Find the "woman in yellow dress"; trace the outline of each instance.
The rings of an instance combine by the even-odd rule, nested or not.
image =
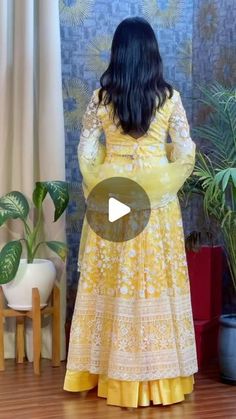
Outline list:
[[[117,176],[133,180],[143,187],[150,200],[151,212],[148,224],[142,232],[132,239],[121,242],[113,242],[98,236],[84,218],[78,262],[80,277],[72,322],[64,387],[67,391],[84,392],[97,386],[97,396],[106,398],[107,404],[130,408],[161,404],[166,405],[182,401],[193,391],[194,375],[197,371],[196,350],[181,210],[177,193],[193,170],[195,159],[195,144],[190,137],[189,126],[179,92],[164,80],[162,73],[162,63],[155,34],[148,22],[141,18],[127,18],[119,24],[114,35],[109,66],[101,78],[101,88],[94,91],[84,116],[78,152],[79,163],[82,174],[85,197],[102,180]],[[105,147],[100,141],[102,131],[107,139]],[[166,142],[169,134],[171,142]]]

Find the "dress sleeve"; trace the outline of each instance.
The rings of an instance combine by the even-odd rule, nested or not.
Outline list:
[[[195,151],[196,147],[194,142],[191,139],[189,126],[185,110],[183,106],[180,94],[176,92],[176,98],[169,120],[169,133],[172,141],[172,145],[169,156],[170,161],[182,163],[189,166],[189,170],[193,169],[194,164],[195,160]]]
[[[170,199],[176,195],[183,185],[186,180],[191,174],[194,168],[195,161],[196,145],[191,139],[189,126],[185,110],[182,103],[180,95],[176,90],[173,97],[173,103],[168,123],[168,132],[171,138],[172,143],[166,143],[166,154],[168,158],[168,163],[158,167],[153,167],[149,172],[145,174],[146,179],[146,183],[142,183],[151,198],[151,201],[158,205]]]
[[[96,167],[103,163],[105,156],[105,147],[100,141],[100,137],[103,131],[102,124],[97,111],[98,107],[98,103],[97,92],[95,91],[92,96],[84,114],[82,122],[82,127],[78,149],[78,159],[80,168],[83,178],[83,186],[86,190],[86,186],[89,182],[91,175]]]

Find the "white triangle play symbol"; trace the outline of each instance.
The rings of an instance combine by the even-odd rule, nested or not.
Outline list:
[[[110,222],[113,222],[124,216],[129,213],[130,213],[131,210],[130,207],[124,204],[118,200],[114,198],[109,198],[108,213],[108,218]]]

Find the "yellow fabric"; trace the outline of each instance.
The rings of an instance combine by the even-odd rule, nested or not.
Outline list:
[[[83,122],[84,129],[82,130],[78,152],[80,168],[83,175],[83,185],[86,198],[91,189],[99,182],[114,176],[127,177],[139,183],[145,190],[151,201],[152,207],[161,206],[163,201],[163,197],[176,194],[193,169],[195,160],[195,145],[190,137],[189,126],[179,93],[175,90],[173,97],[167,100],[163,107],[158,111],[147,133],[138,139],[136,139],[129,135],[123,135],[121,129],[113,123],[111,105],[97,107],[98,99],[98,91],[95,91],[84,117]],[[99,142],[99,138],[102,131],[106,133],[106,147]],[[172,141],[172,149],[166,142],[168,132]]]
[[[64,390],[73,392],[77,392],[89,390],[97,386],[97,393],[98,397],[102,397],[107,399],[107,404],[125,407],[149,406],[151,404],[160,404],[167,405],[183,401],[185,399],[185,395],[190,394],[193,390],[194,380],[194,376],[184,377],[179,377],[168,379],[164,379],[140,382],[136,381],[121,381],[114,379],[110,379],[105,375],[92,374],[86,371],[82,372],[79,372],[67,370],[64,385]]]
[[[89,371],[95,374],[106,373],[109,378],[113,377],[120,381],[152,381],[158,379],[182,376],[192,376],[197,370],[197,363],[189,284],[180,208],[178,200],[174,200],[166,206],[152,210],[148,225],[140,235],[124,243],[114,243],[108,242],[99,237],[87,226],[87,236],[81,268],[81,272],[71,329],[67,366],[70,371]]]
[[[163,107],[156,114],[147,133],[138,139],[136,139],[129,135],[123,135],[117,121],[113,121],[111,105],[98,107],[98,88],[94,92],[83,118],[83,127],[78,148],[78,158],[81,172],[83,176],[83,188],[86,199],[90,191],[101,181],[114,176],[125,177],[135,181],[142,186],[149,197],[152,208],[161,207],[174,198],[181,187],[194,168],[196,147],[190,136],[190,131],[186,115],[179,92],[175,90],[172,98],[167,100]],[[87,234],[87,226],[85,222],[81,237],[79,259],[79,266],[82,260]],[[106,147],[99,141],[102,131],[106,136]],[[171,143],[167,143],[167,134],[171,137]],[[128,197],[123,197],[126,202]]]
[[[195,155],[195,145],[190,137],[188,124],[179,93],[175,91],[174,95],[154,117],[147,134],[137,140],[128,135],[124,135],[112,119],[110,107],[97,106],[97,91],[95,91],[84,116],[78,154],[83,180],[85,198],[93,186],[103,179],[114,176],[127,177],[139,182],[148,194],[151,202],[151,212],[149,221],[145,229],[132,240],[116,243],[101,239],[90,227],[85,216],[82,232],[79,255],[79,268],[81,272],[72,322],[64,389],[70,391],[82,391],[98,386],[98,395],[107,398],[107,403],[121,406],[134,407],[141,405],[149,405],[151,400],[156,404],[169,404],[184,400],[184,395],[192,391],[193,375],[197,370],[197,362],[188,273],[186,258],[181,211],[177,195],[178,190],[193,169]],[[99,140],[102,131],[106,136],[106,146],[102,145]],[[138,224],[144,208],[135,215]],[[167,133],[171,135],[172,145],[167,144]],[[101,219],[100,206],[96,215],[98,223]],[[128,228],[124,217],[122,229]]]

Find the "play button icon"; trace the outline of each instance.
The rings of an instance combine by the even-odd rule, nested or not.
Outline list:
[[[149,221],[150,213],[150,201],[148,196],[142,187],[137,183],[125,177],[112,177],[98,183],[91,191],[87,199],[86,217],[89,224],[93,231],[99,236],[104,239],[115,242],[119,242],[131,240],[143,231]]]
[[[109,198],[108,214],[108,218],[110,222],[113,222],[117,220],[127,214],[131,211],[130,207],[114,198]]]

